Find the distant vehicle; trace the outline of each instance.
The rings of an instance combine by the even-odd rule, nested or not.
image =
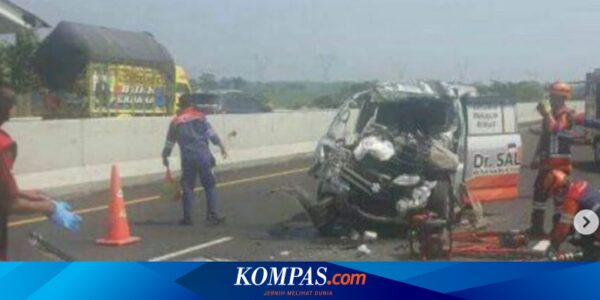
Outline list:
[[[595,111],[595,104],[590,101],[591,100],[587,92],[586,82],[571,82],[572,90],[572,101],[585,101],[584,112],[590,115]],[[583,127],[584,126],[575,125],[571,131],[571,135],[573,139],[573,143],[577,145],[590,145],[594,139],[595,131],[596,130]]]
[[[594,69],[594,71],[586,74],[585,89],[585,96],[586,104],[585,108],[587,116],[595,116],[596,118],[600,118],[600,69]],[[592,135],[591,142],[594,153],[594,160],[596,165],[600,167],[600,133],[596,130],[590,130]]]
[[[189,97],[192,103],[201,110],[207,114],[250,114],[270,112],[273,111],[271,109],[259,101],[257,97],[248,94],[241,91],[231,90],[225,90],[221,91],[214,91],[203,93],[193,93],[188,95],[184,95],[184,97]]]
[[[37,72],[48,91],[45,96],[46,111],[45,117],[54,118],[106,117],[127,115],[136,116],[153,116],[174,114],[178,96],[190,92],[189,82],[183,68],[176,66],[173,59],[165,47],[155,40],[151,33],[126,31],[69,22],[61,22],[45,39],[36,53],[34,64]]]

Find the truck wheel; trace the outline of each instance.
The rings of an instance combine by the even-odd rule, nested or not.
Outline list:
[[[434,212],[441,218],[450,222],[451,212],[451,194],[451,184],[448,179],[444,179],[438,181],[431,194],[428,207]]]

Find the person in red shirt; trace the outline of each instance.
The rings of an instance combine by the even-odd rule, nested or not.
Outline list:
[[[2,125],[9,120],[11,111],[14,105],[15,99],[14,93],[11,89],[0,86],[0,260],[7,260],[8,236],[8,218],[10,214],[23,214],[36,213],[46,215],[56,224],[72,231],[77,231],[81,221],[81,217],[71,212],[71,208],[67,203],[58,201],[51,200],[48,196],[38,191],[25,191],[19,189],[12,173],[12,168],[17,156],[17,145],[12,139],[8,133],[1,128]]]
[[[549,249],[549,256],[552,256],[560,250],[561,245],[572,231],[574,217],[580,211],[585,209],[594,211],[596,214],[600,214],[600,190],[592,187],[587,181],[579,180],[571,181],[565,172],[558,170],[554,170],[548,174],[544,180],[544,186],[547,192],[561,201],[559,214],[555,216],[553,229],[551,235],[551,245]],[[583,251],[585,260],[595,260],[599,258],[598,253],[599,248],[595,245],[600,239],[600,232],[598,231],[591,235],[583,237],[580,243]]]

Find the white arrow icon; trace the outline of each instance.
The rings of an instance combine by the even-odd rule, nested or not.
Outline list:
[[[598,228],[600,224],[599,218],[595,212],[591,210],[580,210],[575,216],[573,223],[575,229],[579,234],[584,235],[590,235],[595,233]]]

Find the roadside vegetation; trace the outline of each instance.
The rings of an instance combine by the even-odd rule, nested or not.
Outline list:
[[[372,81],[356,82],[345,81],[331,82],[295,81],[252,82],[240,77],[227,77],[219,78],[213,74],[206,73],[192,80],[192,89],[206,91],[222,89],[229,90],[239,90],[255,96],[276,109],[329,108],[336,108],[348,97],[357,92],[365,89],[374,84]],[[488,83],[474,83],[482,95],[493,95],[513,99],[518,102],[531,102],[538,101],[544,97],[546,83],[534,81],[504,82],[495,81]]]
[[[344,81],[325,82],[311,81],[282,81],[260,82],[247,80],[241,77],[222,77],[209,73],[204,73],[191,80],[192,89],[196,91],[207,91],[223,89],[228,90],[239,90],[253,95],[265,104],[275,109],[323,109],[336,108],[349,96],[375,83],[371,81],[358,82]],[[32,60],[40,41],[36,34],[25,30],[17,35],[13,41],[0,40],[0,84],[12,86],[20,96],[17,108],[17,114],[21,116],[35,115],[41,106],[39,94],[41,87],[32,66]],[[518,102],[538,101],[544,97],[544,87],[548,84],[535,81],[504,82],[493,81],[486,83],[479,82],[474,83],[482,95],[494,95],[513,99]]]

